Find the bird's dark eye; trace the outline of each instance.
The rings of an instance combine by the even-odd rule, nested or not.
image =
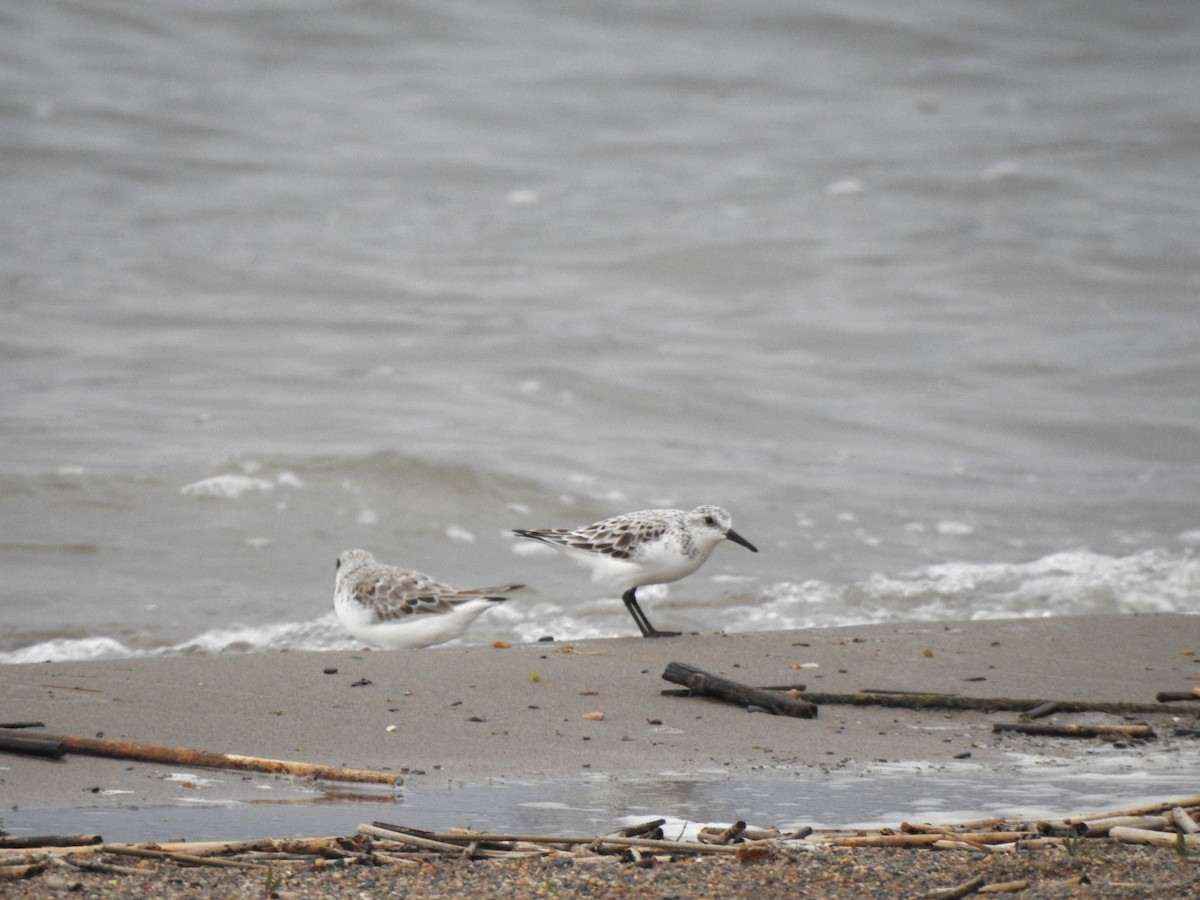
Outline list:
[[[341,560],[339,557],[336,561],[335,566],[335,571],[339,571],[340,569],[341,564]]]
[[[715,525],[715,519],[711,516],[706,516],[704,520],[706,525],[711,526]]]

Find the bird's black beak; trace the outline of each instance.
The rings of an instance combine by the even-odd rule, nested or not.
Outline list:
[[[739,544],[753,552],[757,553],[758,551],[756,547],[732,529],[729,529],[724,536],[738,544]]]

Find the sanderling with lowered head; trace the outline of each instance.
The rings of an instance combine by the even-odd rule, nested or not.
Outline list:
[[[508,599],[502,595],[524,587],[517,584],[470,590],[457,590],[420,572],[379,563],[364,549],[344,551],[337,559],[334,604],[337,617],[344,628],[361,641],[387,650],[421,648],[445,642],[460,636],[483,611]]]
[[[637,602],[635,591],[640,586],[672,582],[683,578],[698,569],[722,540],[729,539],[756,553],[758,549],[732,529],[730,513],[719,507],[707,505],[688,511],[669,509],[644,510],[617,516],[577,529],[514,530],[515,535],[543,542],[554,547],[579,564],[592,569],[592,581],[623,592],[622,600],[645,637],[675,637],[679,632],[659,631],[652,626]]]

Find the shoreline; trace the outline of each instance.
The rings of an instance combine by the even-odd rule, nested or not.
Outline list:
[[[1150,746],[1158,753],[1165,744],[994,734],[993,724],[1017,720],[1017,712],[824,705],[814,720],[768,715],[711,699],[663,694],[676,687],[660,677],[669,662],[681,661],[751,686],[805,685],[809,691],[853,693],[868,689],[1052,700],[1153,704],[1159,691],[1185,692],[1200,683],[1200,618],[1180,613],[946,623],[910,623],[650,640],[631,638],[390,652],[277,653],[11,665],[0,667],[0,720],[44,722],[45,729],[23,729],[29,738],[41,731],[396,773],[413,793],[449,784],[484,785],[516,781],[558,783],[585,776],[641,781],[665,777],[772,779],[877,763],[943,765],[959,757],[983,768],[1004,766],[1014,754],[1049,754],[1060,760],[1111,758],[1134,767]],[[292,779],[70,754],[56,761],[3,753],[0,764],[6,802],[0,828],[20,827],[22,811],[91,811],[261,800],[266,792],[279,801],[315,802],[344,788]],[[1200,703],[1163,703],[1162,712],[1143,715],[1164,738],[1178,721],[1196,724]],[[1045,721],[1119,723],[1126,718],[1109,712],[1054,715]],[[1189,752],[1196,740],[1176,741]]]

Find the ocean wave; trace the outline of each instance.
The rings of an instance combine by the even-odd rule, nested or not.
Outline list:
[[[737,632],[800,629],[920,621],[951,621],[1079,615],[1151,613],[1200,613],[1200,560],[1191,549],[1181,552],[1148,550],[1119,558],[1082,550],[1062,552],[1024,563],[949,563],[932,565],[897,575],[875,574],[861,582],[839,585],[816,580],[775,583],[752,593],[718,599],[700,606],[668,602],[674,615],[685,618],[694,630]],[[0,654],[0,664],[94,660],[192,654],[356,650],[362,647],[342,631],[332,611],[316,619],[302,622],[239,625],[207,631],[172,645],[149,649],[131,647],[111,637],[58,638]],[[461,644],[487,643],[500,628],[509,639],[531,643],[550,633],[561,640],[604,638],[629,634],[619,598],[598,598],[585,605],[542,602],[503,605],[491,615],[492,629],[475,629],[475,639],[468,633]],[[668,599],[668,586],[646,586],[641,599],[660,602]]]
[[[1200,560],[1191,552],[1177,553],[1151,549],[1121,558],[1080,550],[1056,553],[1027,563],[979,563],[957,562],[927,566],[898,575],[877,574],[856,584],[836,585],[815,580],[777,583],[763,588],[753,602],[736,608],[737,624],[726,629],[731,632],[770,629],[828,627],[910,621],[942,621],[1133,613],[1200,613]]]

